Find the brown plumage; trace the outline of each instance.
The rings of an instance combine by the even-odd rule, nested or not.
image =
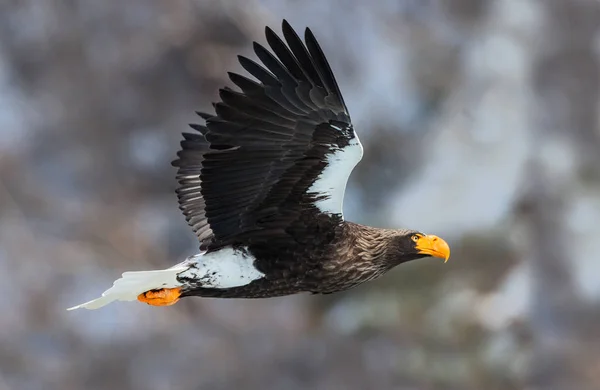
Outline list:
[[[227,289],[204,288],[200,285],[195,286],[194,280],[182,280],[189,286],[183,289],[182,297],[195,295],[207,297],[235,298],[260,298],[286,295],[304,292],[327,294],[348,289],[365,282],[375,279],[401,263],[423,257],[415,247],[416,243],[410,237],[414,235],[423,235],[417,232],[403,229],[380,229],[349,222],[341,221],[337,223],[326,223],[315,229],[315,235],[302,235],[303,242],[293,245],[278,247],[263,243],[249,246],[247,250],[256,257],[255,266],[267,275],[244,286]]]
[[[254,50],[264,67],[245,57],[239,56],[240,65],[258,81],[233,73],[228,74],[238,90],[224,88],[220,90],[221,101],[214,104],[215,113],[198,113],[207,123],[190,125],[197,132],[185,134],[176,160],[179,204],[187,221],[199,239],[201,252],[166,270],[125,273],[102,297],[76,307],[97,308],[115,300],[139,300],[154,305],[169,305],[186,296],[234,298],[261,298],[307,292],[327,294],[347,289],[380,276],[399,264],[425,256],[449,258],[449,246],[441,239],[411,230],[378,229],[345,221],[342,212],[344,190],[351,171],[362,157],[363,150],[332,71],[314,35],[306,28],[304,43],[285,20],[282,26],[283,40],[267,27],[266,38],[272,52],[254,42]]]

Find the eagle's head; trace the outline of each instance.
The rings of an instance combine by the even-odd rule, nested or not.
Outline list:
[[[429,235],[413,230],[405,231],[399,231],[394,240],[395,262],[401,263],[425,257],[435,257],[443,259],[445,263],[450,258],[450,249],[448,244],[442,239],[434,235]]]

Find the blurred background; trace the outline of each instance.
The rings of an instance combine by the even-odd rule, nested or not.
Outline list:
[[[138,0],[116,1],[2,0],[0,4],[0,349],[0,390],[141,389],[396,389],[407,390],[600,389],[600,2],[593,0],[347,0],[316,1],[272,0]],[[240,71],[236,54],[252,55],[251,41],[264,42],[265,24],[278,31],[284,17],[299,31],[310,25],[328,55],[366,152],[350,180],[345,203],[346,219],[382,227],[410,227],[445,237],[453,249],[447,265],[433,258],[403,265],[382,278],[344,293],[327,296],[302,295],[265,300],[185,299],[173,307],[155,308],[135,303],[117,303],[96,311],[64,311],[68,307],[96,297],[126,270],[165,268],[196,252],[199,245],[178,209],[172,161],[188,123],[200,121],[193,110],[207,110],[226,81],[226,70]]]

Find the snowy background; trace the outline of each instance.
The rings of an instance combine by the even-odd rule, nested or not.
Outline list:
[[[600,389],[600,28],[599,0],[343,0],[321,1],[265,0],[105,0],[4,0],[0,2],[0,336],[0,390],[140,389],[390,389],[411,390]],[[199,121],[193,110],[207,110],[226,80],[226,70],[240,71],[235,54],[251,55],[251,40],[262,42],[265,24],[278,31],[284,17],[298,30],[310,25],[328,55],[366,152],[350,180],[345,205],[346,219],[382,227],[408,227],[439,235],[449,241],[453,254],[447,265],[433,258],[403,265],[378,280],[344,293],[328,296],[301,295],[267,300],[186,299],[168,309],[124,302],[96,311],[65,312],[65,308],[97,296],[124,271],[167,267],[196,252],[198,243],[176,206],[173,160],[187,123]]]

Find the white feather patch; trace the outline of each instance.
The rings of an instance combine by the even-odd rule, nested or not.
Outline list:
[[[198,282],[199,286],[207,288],[228,288],[244,286],[255,280],[262,278],[265,275],[254,267],[254,257],[244,250],[235,250],[231,247],[227,247],[215,252],[191,257],[187,262],[190,266],[187,270],[181,273],[180,277],[190,278]]]
[[[112,287],[105,291],[100,298],[66,309],[71,310],[82,308],[97,309],[115,301],[135,301],[140,294],[154,289],[183,287],[182,283],[178,281],[177,277],[188,278],[196,287],[215,288],[227,288],[244,286],[261,277],[265,276],[253,266],[255,258],[244,250],[238,250],[228,247],[215,252],[191,256],[185,261],[170,268],[162,270],[127,272],[123,273],[121,278],[115,281]]]
[[[183,285],[175,279],[179,273],[189,268],[184,262],[168,269],[160,270],[126,272],[122,274],[122,277],[114,282],[112,287],[105,291],[101,297],[79,305],[72,307],[66,310],[73,310],[83,308],[92,310],[100,308],[114,301],[133,301],[137,299],[138,295],[153,289],[170,288],[179,287]]]
[[[356,135],[346,147],[339,149],[328,155],[327,160],[327,165],[309,189],[308,193],[315,193],[319,196],[326,196],[325,198],[315,202],[316,207],[323,213],[332,214],[343,214],[343,200],[348,179],[352,171],[361,159],[363,155],[363,147]]]

